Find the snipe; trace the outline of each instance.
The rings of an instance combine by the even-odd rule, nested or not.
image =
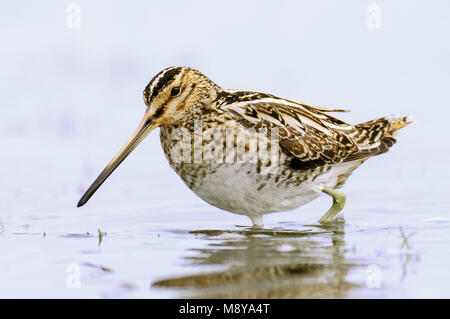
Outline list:
[[[170,67],[157,74],[144,89],[144,100],[147,108],[142,122],[126,144],[112,160],[80,199],[78,207],[84,205],[104,181],[146,136],[156,127],[160,128],[161,145],[170,164],[192,191],[211,205],[230,212],[247,215],[256,226],[262,226],[263,214],[291,210],[307,203],[324,193],[333,197],[333,205],[319,221],[327,223],[344,207],[345,195],[337,190],[342,186],[353,170],[370,157],[386,152],[396,141],[394,137],[397,130],[412,122],[410,117],[390,118],[385,117],[352,126],[328,114],[346,111],[309,105],[258,92],[226,90],[221,88],[196,69],[185,67]]]

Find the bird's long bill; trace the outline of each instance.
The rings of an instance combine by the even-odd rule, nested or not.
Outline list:
[[[133,134],[122,148],[117,154],[104,169],[102,172],[87,190],[78,202],[77,207],[83,206],[97,190],[103,183],[112,173],[141,142],[154,128],[151,119],[148,114],[148,110],[147,110],[143,119],[138,127]]]

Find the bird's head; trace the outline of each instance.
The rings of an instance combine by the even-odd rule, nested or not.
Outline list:
[[[215,107],[215,101],[221,89],[204,75],[200,72],[194,69],[186,67],[169,67],[158,73],[149,83],[144,90],[143,95],[144,102],[147,106],[144,117],[136,130],[123,147],[105,168],[85,193],[78,203],[78,207],[84,205],[100,186],[150,132],[154,129],[162,126],[175,125],[181,121],[188,119],[190,115],[200,112],[205,112]]]
[[[144,102],[148,106],[147,113],[147,117],[151,120],[153,127],[175,124],[179,121],[184,119],[190,114],[197,112],[204,112],[205,109],[214,107],[214,101],[220,88],[200,72],[194,69],[185,67],[169,67],[158,73],[149,83],[144,90],[143,95]]]

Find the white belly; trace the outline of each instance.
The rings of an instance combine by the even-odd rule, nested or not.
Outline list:
[[[321,189],[308,182],[295,187],[287,184],[281,185],[272,183],[271,180],[265,181],[264,175],[257,176],[256,173],[251,175],[246,174],[246,169],[230,166],[221,166],[215,173],[205,176],[202,183],[193,190],[199,197],[212,205],[224,210],[239,214],[243,214],[252,217],[280,211],[285,211],[294,209],[311,201],[320,195]]]
[[[289,183],[274,183],[272,179],[266,180],[266,176],[255,173],[247,174],[248,168],[237,165],[223,165],[215,168],[215,173],[208,174],[204,177],[202,182],[192,189],[198,196],[210,204],[221,209],[238,214],[247,215],[254,223],[258,224],[262,220],[262,216],[269,213],[292,210],[301,206],[313,200],[321,195],[323,187],[335,188],[339,176],[358,166],[361,162],[350,162],[352,163],[339,164],[333,167],[328,171],[315,178],[311,178],[295,186]]]

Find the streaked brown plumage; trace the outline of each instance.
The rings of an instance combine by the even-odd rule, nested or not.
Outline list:
[[[323,191],[333,197],[334,205],[320,221],[328,222],[341,210],[345,201],[345,196],[335,190],[342,186],[352,171],[368,158],[386,152],[394,144],[396,131],[411,122],[409,117],[390,119],[385,117],[356,125],[346,123],[328,114],[334,112],[346,112],[300,103],[259,92],[224,90],[197,70],[181,67],[171,67],[162,71],[154,77],[144,90],[144,100],[148,107],[143,121],[130,141],[107,167],[79,202],[79,206],[84,204],[109,175],[153,128],[160,127],[161,144],[171,166],[197,195],[212,205],[231,212],[247,215],[255,225],[262,225],[262,218],[264,214],[296,208],[319,196]],[[272,157],[255,157],[249,135],[256,131],[265,133],[257,136],[267,145],[267,153],[277,154],[276,166]],[[218,135],[222,137],[230,130],[234,135],[232,142],[211,137]],[[173,137],[184,131],[182,140]],[[196,138],[200,133],[202,137],[196,146]],[[256,151],[262,151],[258,143]],[[189,154],[180,150],[189,150]],[[263,172],[266,167],[271,169]]]

